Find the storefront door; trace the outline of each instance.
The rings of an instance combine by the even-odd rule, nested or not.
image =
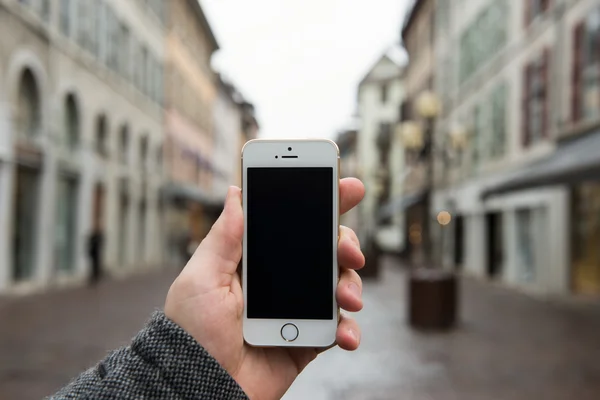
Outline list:
[[[34,276],[35,263],[37,226],[38,193],[39,173],[37,169],[30,168],[22,166],[17,166],[15,171],[13,209],[12,232],[12,277],[14,281],[26,281]]]
[[[575,293],[590,295],[600,295],[600,183],[585,183],[573,189],[572,216],[571,222],[572,284]]]
[[[77,178],[68,176],[60,176],[57,182],[56,215],[55,230],[55,244],[54,248],[55,266],[55,270],[60,273],[72,273],[75,269],[75,252],[77,239],[76,230],[77,198]]]

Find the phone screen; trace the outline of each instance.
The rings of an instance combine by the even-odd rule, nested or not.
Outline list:
[[[333,319],[333,257],[334,245],[333,168],[247,168],[247,264],[246,279],[247,317],[270,319],[311,319],[318,320]]]

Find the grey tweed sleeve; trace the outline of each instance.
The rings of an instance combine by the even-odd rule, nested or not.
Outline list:
[[[182,399],[247,399],[246,395],[235,381],[203,347],[181,328],[169,319],[161,312],[156,312],[144,329],[137,334],[130,346],[122,348],[112,353],[95,367],[85,372],[49,399],[55,400],[62,399],[93,399],[106,400],[111,399]]]

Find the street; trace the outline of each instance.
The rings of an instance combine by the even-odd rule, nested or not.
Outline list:
[[[434,334],[414,332],[405,325],[405,275],[401,268],[388,258],[380,281],[367,281],[364,286],[365,309],[357,315],[363,330],[361,349],[349,354],[336,348],[322,355],[308,367],[287,394],[285,399],[403,399],[433,400],[506,399],[598,399],[600,395],[600,306],[587,303],[563,302],[535,299],[512,290],[470,279],[462,279],[461,325],[451,333]],[[53,392],[82,370],[92,365],[111,349],[127,343],[154,309],[161,306],[175,271],[171,270],[135,276],[123,281],[104,281],[96,288],[80,288],[22,298],[0,298],[0,399],[38,399]]]

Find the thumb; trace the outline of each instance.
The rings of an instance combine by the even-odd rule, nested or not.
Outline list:
[[[190,262],[192,264],[201,268],[216,272],[219,274],[225,273],[230,275],[234,274],[240,261],[242,253],[242,243],[244,226],[242,205],[241,202],[241,190],[237,187],[231,186],[228,191],[223,211],[209,232],[196,251]]]

